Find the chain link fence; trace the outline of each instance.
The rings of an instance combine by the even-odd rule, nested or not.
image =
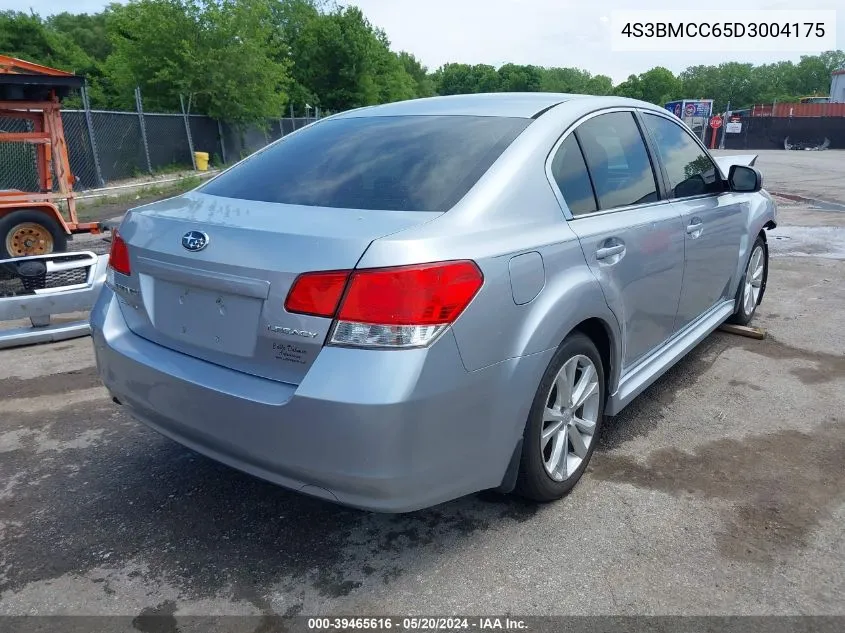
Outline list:
[[[7,189],[16,189],[34,191],[39,190],[38,174],[35,168],[37,147],[33,144],[22,142],[5,142],[0,144],[0,190]],[[2,117],[0,121],[0,132],[19,133],[33,131],[32,121]]]
[[[150,174],[194,168],[192,152],[208,152],[212,167],[221,167],[235,162],[287,134],[312,122],[315,118],[281,118],[268,121],[265,126],[240,127],[199,115],[63,109],[62,119],[68,150],[71,172],[76,178],[74,189],[78,191],[105,187],[121,181]],[[30,143],[2,142],[0,146],[0,189],[17,189],[25,191],[39,191],[40,187],[37,169],[36,146]],[[0,132],[32,132],[32,123],[25,120],[0,117]]]

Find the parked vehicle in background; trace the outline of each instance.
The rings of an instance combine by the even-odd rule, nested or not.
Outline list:
[[[768,254],[765,230],[775,226],[775,207],[749,157],[715,160],[687,128],[663,108],[623,98],[549,94],[491,94],[433,98],[360,109],[328,118],[284,138],[189,193],[129,212],[114,237],[107,285],[91,316],[99,374],[115,399],[140,421],[200,453],[292,489],[361,508],[393,512],[418,509],[484,489],[514,490],[538,502],[559,499],[575,485],[587,466],[606,415],[613,416],[724,321],[750,322],[766,288]]]

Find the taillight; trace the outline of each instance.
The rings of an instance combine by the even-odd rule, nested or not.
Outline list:
[[[285,303],[287,311],[328,317],[337,316],[330,343],[370,347],[423,347],[432,341],[461,314],[482,286],[484,276],[473,261],[451,261],[390,268],[356,270],[349,272],[306,273],[296,280]]]
[[[115,228],[113,235],[109,256],[109,267],[117,272],[127,276],[131,276],[131,269],[128,251],[126,243]]]
[[[329,272],[306,273],[298,277],[291,288],[285,302],[285,309],[289,312],[331,318],[335,315],[337,307],[351,271],[331,271]]]

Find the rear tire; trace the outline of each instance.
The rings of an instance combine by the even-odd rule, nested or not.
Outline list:
[[[4,259],[34,255],[41,255],[67,251],[67,236],[60,224],[48,212],[24,209],[14,211],[0,218],[0,259]]]
[[[595,448],[602,424],[605,405],[605,389],[604,370],[599,352],[590,338],[579,331],[568,336],[557,350],[542,379],[535,396],[525,428],[521,461],[516,486],[517,494],[539,502],[548,502],[562,498],[575,486],[585,470]]]
[[[751,250],[745,271],[739,285],[736,298],[737,311],[728,319],[729,323],[745,326],[751,321],[762,298],[768,275],[768,251],[764,239],[758,235]]]

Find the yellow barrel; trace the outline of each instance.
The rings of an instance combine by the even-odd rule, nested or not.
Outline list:
[[[207,171],[208,167],[209,159],[209,154],[206,152],[194,152],[195,159],[196,165],[197,170],[202,171]]]

